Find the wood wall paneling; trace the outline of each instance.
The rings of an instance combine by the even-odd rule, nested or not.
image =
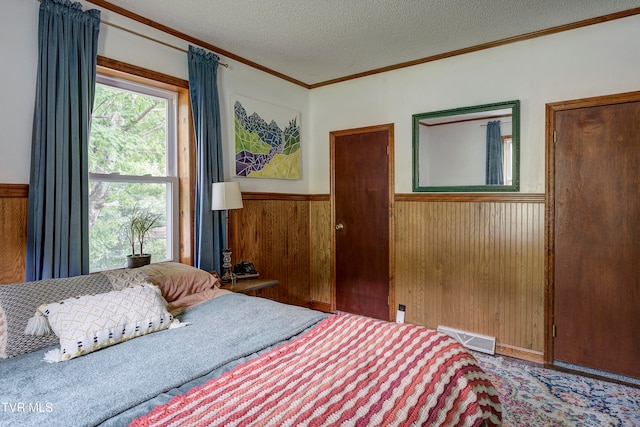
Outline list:
[[[330,252],[331,230],[331,222],[330,201],[310,201],[310,268],[311,272],[310,295],[313,306],[319,309],[329,310],[331,306],[331,273],[330,268],[331,256]]]
[[[542,362],[544,344],[544,195],[525,195],[396,195],[395,224],[396,230],[395,301],[407,306],[407,322],[433,327],[444,325],[496,337],[498,353]],[[281,285],[264,291],[263,295],[285,302],[301,304],[308,300],[313,308],[330,309],[330,203],[326,197],[251,193],[245,195],[245,209],[233,211],[232,226],[236,260],[247,259],[254,261],[263,275],[280,279]],[[304,252],[308,268],[304,272]]]
[[[432,327],[443,325],[496,337],[498,343],[541,355],[544,348],[544,205],[540,203],[462,202],[457,203],[437,202],[399,202],[396,206],[396,302],[407,306],[406,321]]]
[[[20,184],[0,184],[0,284],[17,283],[23,282],[25,277],[26,246],[28,208],[28,185]]]
[[[298,200],[249,200],[245,198],[243,209],[230,211],[229,244],[233,252],[233,264],[246,259],[254,263],[261,276],[279,280],[281,284],[257,291],[259,295],[286,303],[298,305],[308,306],[310,301],[310,267],[309,202]]]

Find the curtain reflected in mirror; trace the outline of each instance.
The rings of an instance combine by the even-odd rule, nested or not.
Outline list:
[[[417,114],[413,116],[413,192],[486,192],[519,191],[519,101],[512,101]]]
[[[490,121],[487,123],[486,140],[486,177],[485,184],[490,185],[505,185],[503,168],[504,162],[504,156],[503,145],[501,130],[501,122],[497,120],[495,121]]]

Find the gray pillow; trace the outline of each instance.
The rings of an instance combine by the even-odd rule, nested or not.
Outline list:
[[[112,290],[112,286],[108,278],[102,274],[93,274],[69,278],[53,279],[16,284],[0,285],[0,358],[9,358],[57,345],[59,342],[58,337],[53,334],[46,336],[25,335],[24,331],[28,321],[35,313],[36,309],[42,304],[57,302],[71,297],[92,294],[104,293]]]

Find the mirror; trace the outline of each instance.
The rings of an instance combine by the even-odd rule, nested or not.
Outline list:
[[[413,192],[494,192],[519,191],[519,116],[519,100],[417,114],[413,115]]]

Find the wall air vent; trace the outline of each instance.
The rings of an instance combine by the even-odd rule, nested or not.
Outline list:
[[[487,336],[443,326],[438,326],[436,330],[452,337],[469,349],[493,355],[495,352],[495,337]]]

